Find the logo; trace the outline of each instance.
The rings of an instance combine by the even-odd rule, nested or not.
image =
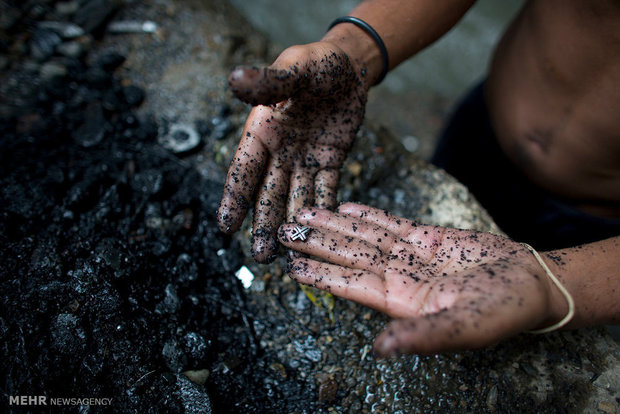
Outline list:
[[[104,406],[109,406],[112,402],[112,398],[103,398],[89,397],[85,398],[71,397],[61,397],[49,398],[46,396],[40,395],[36,396],[30,395],[20,395],[16,396],[9,396],[9,405],[26,406]]]

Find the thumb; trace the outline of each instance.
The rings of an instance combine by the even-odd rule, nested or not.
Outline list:
[[[439,312],[409,319],[400,319],[391,321],[386,328],[375,340],[374,349],[377,354],[383,357],[414,353],[426,355],[443,352],[479,348],[492,345],[529,327],[527,320],[529,315],[525,316],[524,320],[512,320],[508,313],[500,311],[486,312],[471,308],[455,306]]]
[[[274,65],[261,68],[251,67],[236,67],[230,74],[228,79],[229,85],[233,93],[241,100],[254,106],[274,104],[287,99],[294,95],[298,89],[303,79],[296,66],[292,66],[289,70],[284,69],[280,69]]]

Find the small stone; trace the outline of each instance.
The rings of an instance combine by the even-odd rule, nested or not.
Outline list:
[[[62,43],[62,38],[54,30],[48,29],[37,29],[33,34],[30,44],[30,54],[32,58],[40,62],[44,61],[54,54],[56,47]]]
[[[51,30],[58,34],[58,35],[64,39],[73,39],[84,35],[85,33],[83,29],[79,26],[75,24],[67,22],[51,21],[45,21],[38,24],[38,28],[42,29]]]
[[[84,123],[73,132],[73,139],[80,145],[87,148],[97,145],[102,141],[105,135],[105,122],[106,122],[102,106],[97,103],[93,103],[88,106],[84,112]]]
[[[195,332],[188,332],[184,337],[184,345],[186,353],[189,356],[195,361],[199,361],[205,358],[208,350],[210,347],[210,343],[204,337],[199,334]]]
[[[131,107],[136,107],[140,105],[143,101],[145,97],[145,93],[143,89],[134,85],[130,85],[122,88],[122,95],[126,103]]]
[[[317,375],[318,389],[318,394],[319,402],[324,403],[331,403],[335,399],[338,389],[338,385],[333,376],[334,375],[324,374]]]
[[[212,405],[209,397],[204,388],[189,380],[189,378],[184,375],[177,374],[176,381],[177,389],[174,394],[180,399],[183,408],[183,412],[189,414],[193,413],[210,414],[212,413]]]
[[[155,22],[149,21],[141,21],[125,20],[123,21],[118,21],[112,22],[108,25],[107,30],[110,33],[144,33],[151,34],[157,31],[158,26]]]
[[[196,384],[200,385],[204,385],[210,374],[210,371],[207,369],[202,369],[200,370],[188,370],[182,373],[189,379],[189,380]]]
[[[99,67],[104,70],[109,71],[114,70],[124,63],[126,59],[122,54],[113,51],[109,51],[111,52],[104,53],[97,58],[93,64],[94,67]]]
[[[212,138],[218,140],[222,140],[226,138],[235,128],[232,122],[228,118],[222,117],[216,117],[211,120],[212,128],[213,126],[212,133]]]
[[[66,16],[72,15],[72,14],[76,13],[79,8],[79,3],[77,0],[73,0],[71,1],[67,1],[59,2],[55,4],[55,11],[59,14]]]
[[[498,392],[497,387],[496,385],[493,385],[487,395],[486,403],[487,407],[490,411],[495,411],[497,402],[497,396]]]
[[[108,18],[116,10],[116,6],[112,1],[106,0],[87,0],[81,4],[83,4],[76,12],[73,19],[75,23],[79,25],[87,32],[91,32],[101,27]]]
[[[419,147],[419,140],[417,137],[413,136],[406,136],[402,138],[402,143],[406,150],[409,152],[413,153],[417,151]]]
[[[165,135],[160,137],[158,141],[163,147],[177,154],[186,153],[195,149],[200,145],[201,141],[200,137],[196,130],[191,125],[185,124],[176,124],[170,127],[169,132]]]
[[[176,340],[168,340],[164,345],[162,351],[162,355],[166,364],[171,371],[176,373],[181,372],[183,366],[187,364],[187,359]]]
[[[347,168],[350,174],[356,177],[360,175],[363,169],[362,164],[356,161],[354,161],[348,165]]]
[[[41,80],[46,82],[50,81],[54,79],[66,77],[67,73],[67,68],[62,64],[58,62],[51,61],[45,63],[40,67],[39,72]]]
[[[81,42],[73,41],[65,42],[61,44],[57,47],[57,51],[60,55],[75,59],[80,58],[84,53],[84,47]]]

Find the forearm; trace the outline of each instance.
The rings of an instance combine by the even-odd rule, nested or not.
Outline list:
[[[575,316],[566,327],[573,328],[603,324],[620,324],[620,237],[617,237],[577,247],[546,252],[542,256],[549,267],[571,294],[575,302]],[[562,318],[567,312],[567,301],[555,287],[551,287],[552,297],[552,316],[549,321],[556,321]]]
[[[453,27],[476,0],[368,0],[357,6],[349,15],[360,18],[369,24],[378,32],[385,44],[389,54],[389,68],[391,69],[432,43]],[[370,84],[378,77],[382,69],[382,63],[380,53],[373,39],[361,29],[351,24],[337,24],[322,39],[336,44],[348,54],[350,58],[366,67]]]

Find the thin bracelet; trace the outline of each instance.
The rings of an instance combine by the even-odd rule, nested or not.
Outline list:
[[[351,23],[357,26],[362,29],[374,39],[378,46],[381,54],[383,64],[383,68],[381,73],[375,84],[376,85],[380,83],[384,79],[388,72],[389,68],[389,62],[388,53],[385,45],[383,41],[379,35],[369,24],[362,20],[358,18],[351,16],[344,16],[336,19],[332,22],[328,29],[328,31],[332,29],[335,25],[342,23]]]
[[[553,274],[535,249],[526,243],[520,243],[525,247],[533,254],[548,276],[565,297],[568,304],[568,313],[562,320],[548,327],[536,330],[527,331],[533,334],[541,334],[550,332],[559,329],[568,323],[573,317],[575,312],[574,301],[571,295],[561,283]]]

